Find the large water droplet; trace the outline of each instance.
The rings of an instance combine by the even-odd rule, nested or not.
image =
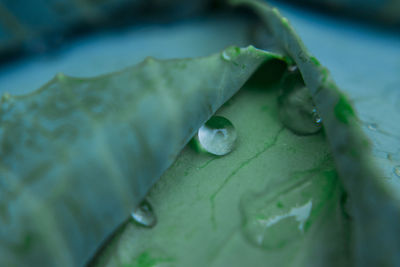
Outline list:
[[[157,221],[155,214],[152,208],[150,203],[146,200],[145,200],[140,203],[140,204],[131,214],[131,216],[136,223],[142,226],[147,227],[152,227],[156,225]]]
[[[399,166],[395,166],[393,170],[394,173],[399,177],[400,177],[400,164]]]
[[[212,154],[219,155],[224,155],[232,151],[234,147],[237,136],[236,130],[231,122],[227,119],[221,116],[214,116],[204,124],[199,130],[197,135],[198,141],[201,147],[208,152]]]
[[[307,135],[317,133],[321,128],[322,124],[322,120],[312,100],[309,90],[305,87],[300,74],[298,72],[287,74],[282,84],[282,88],[281,93],[278,99],[279,107],[279,118],[285,126],[295,133],[301,135]]]

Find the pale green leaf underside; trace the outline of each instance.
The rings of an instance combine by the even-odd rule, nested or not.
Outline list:
[[[154,229],[146,229],[131,223],[127,225],[123,232],[110,243],[97,260],[98,266],[323,266],[345,266],[348,262],[348,251],[346,239],[348,235],[347,223],[340,202],[342,191],[325,138],[322,133],[305,137],[298,136],[283,127],[277,116],[277,106],[278,84],[259,83],[246,84],[243,89],[216,113],[230,119],[238,131],[238,142],[235,150],[226,156],[219,157],[200,152],[189,145],[184,149],[174,164],[162,177],[150,192],[149,199],[153,205],[159,221]],[[256,218],[262,220],[264,215],[263,208],[269,204],[280,206],[276,211],[276,215],[286,215],[290,209],[302,207],[308,203],[312,203],[311,213],[304,219],[303,231],[299,229],[300,224],[294,216],[280,220],[271,234],[262,227],[254,227],[248,223]],[[260,234],[270,246],[258,246],[254,241]],[[279,66],[270,64],[268,71]]]
[[[103,260],[110,265],[130,264],[134,266],[149,266],[157,264],[157,259],[167,258],[169,262],[165,263],[174,266],[199,264],[199,266],[211,264],[218,266],[241,266],[246,265],[277,266],[326,266],[330,264],[334,266],[356,265],[363,266],[392,266],[399,260],[397,255],[399,243],[396,237],[399,230],[397,223],[399,216],[399,208],[398,204],[378,179],[379,173],[371,163],[369,142],[361,132],[357,123],[357,117],[346,97],[339,90],[329,76],[328,72],[315,58],[310,55],[286,19],[282,17],[276,9],[272,9],[258,1],[231,1],[251,8],[261,17],[272,36],[276,38],[282,50],[296,62],[323,118],[326,132],[341,178],[353,201],[345,205],[344,196],[341,203],[349,209],[354,220],[349,224],[339,203],[340,193],[336,192],[336,198],[333,189],[329,194],[325,187],[334,187],[334,183],[318,184],[323,180],[316,167],[308,169],[307,174],[313,174],[321,177],[312,181],[309,188],[296,187],[296,182],[280,185],[271,181],[270,188],[264,184],[250,184],[258,188],[261,193],[252,197],[247,193],[252,187],[245,188],[249,178],[257,175],[257,168],[266,167],[260,173],[266,176],[272,172],[265,161],[239,178],[249,163],[269,153],[260,149],[254,155],[233,164],[231,172],[214,179],[216,189],[209,189],[208,201],[205,196],[204,203],[209,202],[210,222],[204,219],[207,208],[206,204],[200,209],[192,211],[196,205],[187,205],[188,210],[179,210],[174,215],[171,206],[159,200],[158,204],[162,207],[167,206],[164,211],[175,216],[171,225],[175,225],[189,217],[194,217],[202,229],[209,227],[195,238],[181,238],[179,244],[194,243],[187,251],[183,244],[178,252],[174,251],[174,245],[160,248],[157,244],[178,240],[177,232],[170,233],[170,229],[159,230],[158,235],[129,227],[121,239],[113,244]],[[260,241],[265,250],[252,246],[253,250],[245,250],[249,240],[247,233],[268,232],[247,218],[243,220],[243,214],[250,214],[250,217],[262,220],[264,215],[274,209],[264,208],[276,198],[271,188],[284,188],[281,198],[293,206],[282,215],[275,209],[276,215],[273,219],[280,217],[291,221],[281,224],[289,228],[270,231],[270,236],[275,237],[277,244],[272,241]],[[295,210],[311,208],[309,220],[298,226],[306,232],[302,234],[293,230],[295,223],[299,217],[289,215],[296,214]],[[227,167],[223,165],[213,169],[214,160],[206,166],[208,172],[199,178],[209,177]],[[317,204],[309,205],[313,201],[306,201],[305,193],[300,191],[311,192]],[[203,247],[209,246],[211,256],[207,256]],[[226,201],[233,206],[218,204],[218,199],[222,202]],[[219,235],[224,236],[217,246],[213,247],[213,243],[218,243]],[[178,231],[184,232],[185,227],[183,222]],[[286,174],[277,172],[276,176],[282,178]],[[177,179],[175,173],[171,173],[170,179]],[[216,233],[219,222],[223,229]],[[290,242],[280,242],[282,238],[290,239]],[[264,143],[268,151],[274,149]],[[157,204],[158,195],[152,197]],[[281,162],[290,156],[280,157]],[[243,205],[248,208],[247,212],[243,212]],[[231,183],[238,180],[235,188]],[[235,222],[237,227],[228,228]],[[166,192],[157,192],[165,197]],[[180,190],[179,194],[191,189]],[[233,199],[232,194],[236,196],[236,203]],[[270,141],[276,145],[279,141]],[[192,232],[188,236],[196,236]],[[279,249],[273,248],[274,243]],[[318,217],[316,210],[320,212]],[[221,233],[226,229],[227,233]]]

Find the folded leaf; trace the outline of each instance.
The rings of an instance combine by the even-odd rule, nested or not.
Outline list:
[[[351,198],[351,208],[354,219],[352,241],[354,245],[354,263],[358,266],[395,266],[400,264],[400,223],[400,205],[391,191],[385,185],[378,170],[371,159],[371,154],[370,142],[361,131],[356,114],[347,98],[337,87],[331,79],[327,69],[322,66],[315,57],[311,56],[286,19],[280,15],[278,10],[256,0],[238,0],[230,2],[246,5],[255,11],[265,23],[271,33],[280,44],[282,48],[297,64],[307,87],[310,89],[314,101],[324,121],[324,125],[329,143],[333,152],[338,171],[343,183]]]
[[[250,47],[242,49],[231,47],[221,53],[204,58],[161,61],[150,58],[138,65],[119,72],[88,79],[74,78],[60,74],[40,89],[28,95],[20,96],[3,95],[0,108],[0,166],[1,170],[0,185],[0,266],[28,265],[49,266],[81,266],[92,256],[102,242],[128,217],[130,213],[143,199],[152,185],[170,165],[198,128],[224,103],[233,95],[263,62],[281,57]]]
[[[380,174],[373,165],[369,143],[360,130],[357,117],[346,96],[339,91],[326,70],[316,59],[310,55],[287,21],[277,10],[257,1],[230,1],[255,10],[264,21],[270,33],[280,45],[281,49],[296,63],[324,122],[324,128],[334,161],[329,160],[329,153],[321,158],[322,141],[318,148],[310,144],[317,142],[317,136],[311,136],[307,148],[293,164],[288,164],[296,151],[306,143],[305,137],[299,138],[291,149],[291,153],[281,154],[277,151],[271,152],[274,146],[283,147],[289,143],[290,137],[274,135],[261,142],[247,140],[248,136],[267,136],[266,128],[278,130],[279,122],[268,122],[260,115],[256,116],[245,108],[244,101],[250,106],[257,106],[255,97],[251,98],[246,92],[242,92],[231,102],[238,105],[237,109],[225,107],[218,112],[249,131],[242,130],[243,147],[238,147],[238,152],[220,159],[203,159],[188,148],[183,153],[176,163],[160,181],[150,195],[160,219],[160,225],[150,231],[130,226],[108,247],[98,261],[99,265],[116,266],[128,264],[134,266],[154,265],[173,266],[352,266],[396,266],[399,262],[399,205],[379,178]],[[243,112],[249,114],[257,127],[249,127],[250,122],[240,119]],[[277,107],[272,106],[277,95],[271,97],[269,108],[276,117],[279,112]],[[335,165],[349,197],[342,191],[340,183],[336,179]],[[319,156],[319,163],[308,158],[310,154]],[[311,163],[310,167],[299,171],[297,164],[306,166]],[[260,179],[249,180],[260,175],[268,181]],[[279,162],[273,161],[272,156],[278,157]],[[259,158],[265,159],[254,163]]]
[[[348,241],[350,221],[345,209],[346,195],[338,178],[331,152],[323,132],[306,136],[299,136],[284,126],[279,119],[279,111],[280,79],[286,67],[275,61],[263,65],[235,96],[217,111],[217,115],[227,117],[236,128],[238,138],[236,147],[230,154],[220,157],[201,152],[189,145],[151,190],[148,197],[158,218],[158,224],[150,230],[131,223],[126,225],[116,237],[105,248],[94,262],[94,266],[284,266],[350,266],[350,253]]]

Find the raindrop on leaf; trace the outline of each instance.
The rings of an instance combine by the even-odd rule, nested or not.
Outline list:
[[[202,149],[212,154],[221,156],[227,154],[233,150],[237,136],[236,130],[231,122],[227,119],[221,116],[214,116],[204,124],[199,130],[197,135],[198,141]]]
[[[143,200],[139,205],[132,213],[131,216],[135,222],[139,225],[146,227],[153,227],[156,225],[157,221],[155,214],[152,208],[150,203],[146,200]]]

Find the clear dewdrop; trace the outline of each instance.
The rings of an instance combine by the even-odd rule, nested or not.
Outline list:
[[[227,119],[221,116],[214,116],[204,124],[199,130],[197,134],[198,141],[201,147],[208,152],[212,154],[221,156],[227,154],[233,150],[237,137],[236,130],[231,122]]]

